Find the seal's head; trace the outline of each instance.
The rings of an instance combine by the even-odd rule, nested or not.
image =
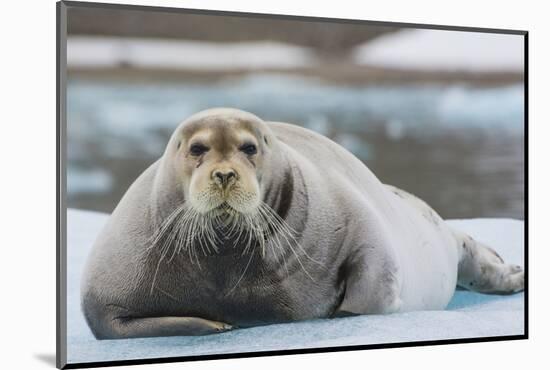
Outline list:
[[[268,133],[265,123],[250,113],[232,109],[211,109],[197,114],[182,123],[174,138],[176,173],[180,174],[179,182],[183,189],[185,198],[195,211],[204,214],[212,211],[221,212],[235,212],[243,214],[253,214],[261,204],[260,185],[265,159],[268,154]]]
[[[181,123],[172,136],[162,159],[152,193],[158,197],[155,203],[161,212],[157,212],[159,224],[152,236],[152,246],[159,246],[164,252],[174,247],[174,251],[204,249],[206,254],[210,251],[229,253],[244,253],[261,249],[263,257],[269,242],[273,250],[282,250],[287,246],[291,249],[296,248],[295,232],[270,204],[267,195],[284,191],[284,197],[291,197],[291,190],[280,184],[291,183],[292,179],[284,169],[287,159],[280,144],[268,125],[253,114],[235,109],[217,108],[197,113]],[[191,256],[196,260],[196,253],[192,252]]]

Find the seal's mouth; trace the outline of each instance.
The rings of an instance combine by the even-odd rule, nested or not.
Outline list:
[[[221,203],[221,204],[214,208],[215,210],[224,211],[229,211],[234,209],[226,202]]]
[[[188,199],[192,208],[198,212],[210,216],[220,216],[228,214],[236,216],[241,215],[251,215],[256,212],[261,202],[256,191],[248,191],[243,188],[236,188],[228,195],[221,194],[215,189],[208,188],[201,191],[190,191]]]
[[[239,212],[228,203],[224,202],[219,205],[220,206],[215,207],[212,211],[214,211],[216,215],[233,215]]]

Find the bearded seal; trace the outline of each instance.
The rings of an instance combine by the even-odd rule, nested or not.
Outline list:
[[[457,286],[484,293],[509,294],[523,290],[524,273],[521,267],[505,264],[495,251],[458,230],[453,230],[426,203],[405,191],[381,183],[361,161],[330,139],[301,127],[284,123],[266,122],[250,113],[234,109],[216,108],[198,113],[181,123],[171,137],[161,158],[140,175],[123,197],[96,241],[88,258],[81,286],[81,304],[87,322],[97,339],[210,334],[241,327],[354,314],[379,314],[418,310],[445,309]]]

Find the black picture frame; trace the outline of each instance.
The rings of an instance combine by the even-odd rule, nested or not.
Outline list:
[[[529,211],[528,207],[529,195],[528,191],[529,145],[528,141],[529,63],[529,32],[525,30],[502,29],[394,22],[287,15],[238,12],[119,4],[71,1],[61,1],[56,3],[56,37],[56,130],[57,134],[56,149],[57,166],[56,171],[56,289],[56,366],[61,369],[87,368],[144,364],[170,363],[185,361],[194,361],[303,354],[408,347],[520,340],[529,339],[529,264],[528,251]],[[138,10],[152,12],[198,14],[306,21],[387,26],[410,28],[506,34],[521,35],[524,39],[524,197],[524,256],[525,282],[524,305],[524,334],[518,335],[437,340],[330,347],[222,354],[109,361],[102,362],[68,363],[66,354],[67,342],[66,332],[67,326],[67,283],[66,279],[67,263],[67,209],[66,204],[67,182],[66,178],[67,172],[67,119],[66,115],[67,97],[66,45],[67,39],[67,10],[72,7],[97,8],[119,10]]]

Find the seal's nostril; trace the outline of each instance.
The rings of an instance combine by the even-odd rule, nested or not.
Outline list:
[[[236,173],[232,170],[220,171],[222,170],[215,170],[213,173],[213,178],[219,183],[224,185],[228,183],[231,179],[236,178]]]

